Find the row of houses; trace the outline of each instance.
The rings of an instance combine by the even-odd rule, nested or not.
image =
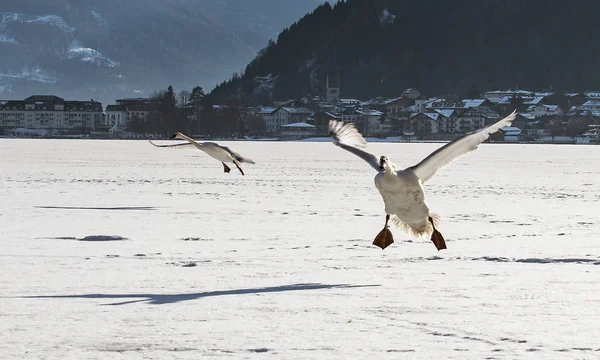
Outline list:
[[[475,130],[499,120],[500,116],[496,111],[492,110],[492,102],[486,99],[428,98],[424,97],[414,89],[406,89],[401,96],[393,98],[377,98],[364,101],[356,99],[341,99],[336,103],[318,103],[315,110],[310,110],[305,107],[295,107],[283,106],[271,108],[261,108],[256,114],[262,117],[266,125],[268,136],[280,136],[282,130],[288,131],[290,125],[294,127],[307,127],[303,124],[314,125],[314,135],[326,137],[329,119],[334,119],[342,121],[355,123],[358,129],[367,136],[411,136],[426,137],[438,134],[449,134],[448,138],[452,138],[459,134]]]
[[[307,124],[314,125],[314,134],[318,136],[327,136],[327,121],[334,119],[355,123],[362,133],[372,136],[413,136],[425,139],[448,140],[466,132],[475,130],[495,122],[516,108],[520,111],[514,126],[502,131],[509,140],[551,137],[549,126],[554,123],[561,123],[566,128],[569,121],[575,118],[584,116],[593,117],[593,122],[600,122],[600,92],[570,93],[535,92],[523,90],[502,90],[486,92],[480,98],[470,99],[462,99],[456,96],[427,98],[414,89],[407,89],[397,98],[377,98],[364,101],[348,98],[341,98],[335,102],[320,102],[319,98],[305,99],[299,107],[294,107],[288,102],[283,106],[259,109],[257,113],[266,121],[268,135],[281,137],[283,130],[287,134],[289,126],[299,128]]]
[[[461,134],[478,129],[497,121],[501,116],[511,112],[517,104],[520,111],[518,120],[508,136],[514,136],[517,131],[532,136],[549,136],[549,130],[544,127],[544,119],[571,116],[600,116],[600,92],[571,93],[557,94],[550,92],[534,92],[523,90],[501,90],[485,92],[480,98],[464,99],[455,96],[425,97],[418,90],[410,88],[403,91],[398,97],[363,100],[347,98],[323,101],[318,97],[304,98],[300,101],[277,103],[270,107],[249,107],[241,110],[263,119],[266,136],[284,139],[291,139],[315,136],[327,136],[329,120],[334,119],[355,123],[361,132],[368,136],[402,136],[444,140],[451,139]],[[63,134],[85,130],[99,130],[117,133],[123,132],[134,118],[146,120],[153,107],[149,98],[134,98],[118,99],[114,105],[108,105],[103,113],[101,103],[94,101],[66,101],[58,96],[35,95],[23,100],[0,100],[0,129],[12,131],[16,134],[25,129]],[[216,110],[223,110],[225,105],[214,105]]]
[[[22,100],[0,100],[0,130],[5,133],[16,135],[57,135],[89,133],[91,131],[123,131],[135,116],[145,121],[152,108],[151,100],[147,98],[135,98],[117,99],[115,105],[108,105],[104,111],[101,103],[93,100],[87,101],[69,101],[57,96],[49,95],[34,95]]]

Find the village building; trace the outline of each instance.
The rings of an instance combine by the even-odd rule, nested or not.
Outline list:
[[[126,130],[132,120],[136,118],[142,121],[146,121],[154,106],[152,100],[148,98],[122,98],[115,101],[117,105],[107,105],[106,110],[105,125],[113,129],[113,131],[119,129],[122,131]]]
[[[262,118],[265,124],[266,134],[269,136],[278,136],[281,128],[281,126],[294,123],[305,122],[313,115],[313,111],[306,108],[279,106],[275,108],[262,108],[258,111],[257,115]]]
[[[87,101],[67,101],[60,97],[51,95],[34,95],[22,100],[0,100],[0,128],[6,133],[15,133],[19,128],[22,134],[25,128],[35,133],[42,134],[58,134],[85,133],[103,125],[102,103],[93,100]]]
[[[532,115],[535,118],[546,116],[562,116],[563,112],[561,108],[556,105],[536,104],[538,105],[530,105],[527,109],[527,113]]]
[[[279,138],[283,140],[287,140],[302,139],[316,136],[316,126],[309,124],[305,122],[299,122],[295,123],[283,125],[280,128]]]

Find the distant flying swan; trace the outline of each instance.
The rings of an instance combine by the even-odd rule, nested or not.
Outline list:
[[[373,154],[361,149],[366,147],[367,142],[352,123],[345,124],[334,120],[329,121],[329,130],[334,144],[360,157],[370,164],[378,173],[374,179],[375,184],[383,199],[385,205],[386,217],[384,228],[376,237],[373,244],[383,249],[393,243],[393,236],[387,225],[390,219],[400,229],[417,237],[430,238],[438,250],[446,249],[445,241],[442,235],[436,228],[439,221],[439,216],[430,212],[425,200],[422,184],[433,176],[438,169],[448,164],[458,157],[474,150],[493,133],[504,127],[510,126],[516,116],[516,109],[512,114],[489,126],[466,134],[450,142],[432,153],[416,165],[403,170],[397,170],[394,164],[390,162],[386,156],[382,156],[378,159]]]
[[[151,144],[157,147],[168,147],[189,146],[193,146],[221,162],[222,162],[224,168],[224,172],[228,173],[232,170],[224,163],[229,162],[234,163],[243,176],[245,175],[241,167],[241,163],[245,163],[256,164],[253,160],[243,157],[238,153],[226,147],[213,142],[198,142],[179,132],[177,132],[170,137],[170,139],[177,139],[189,141],[189,144],[158,145],[149,140]]]

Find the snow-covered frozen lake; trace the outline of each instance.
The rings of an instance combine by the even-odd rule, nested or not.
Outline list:
[[[43,140],[0,139],[0,359],[95,359],[196,359],[203,358],[260,359],[326,359],[471,358],[475,359],[556,358],[599,358],[600,350],[600,146],[520,145],[486,144],[439,171],[424,187],[430,208],[442,216],[441,229],[449,249],[438,252],[431,243],[417,242],[393,228],[395,243],[383,251],[370,244],[384,224],[383,202],[373,184],[374,171],[362,160],[329,143],[285,142],[224,142],[257,162],[244,165],[245,177],[235,170],[225,175],[221,164],[195,149],[157,149],[145,141]],[[403,167],[413,165],[442,144],[402,144],[376,143],[367,148]]]

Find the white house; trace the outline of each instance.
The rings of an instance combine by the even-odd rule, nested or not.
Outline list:
[[[588,100],[581,105],[580,108],[582,110],[592,111],[595,110],[600,110],[600,99],[595,99],[593,100]]]
[[[358,106],[361,102],[360,100],[351,98],[343,98],[339,101],[345,106]]]
[[[106,115],[105,120],[105,125],[113,127],[115,126],[124,130],[127,122],[127,111],[125,106],[121,105],[107,105],[105,112]]]
[[[585,91],[584,93],[584,97],[587,99],[600,99],[600,91]]]
[[[493,91],[489,91],[485,92],[483,97],[491,102],[495,103],[499,103],[502,99],[509,99],[513,97],[531,98],[535,97],[536,93],[531,91],[523,90],[495,90]]]
[[[306,138],[315,136],[317,128],[313,125],[303,122],[281,125],[279,133],[279,138],[283,140],[289,140]]]
[[[356,120],[355,122],[357,127],[362,133],[367,135],[377,133],[385,132],[385,130],[382,126],[381,118],[383,114],[383,112],[377,110],[367,109],[358,109],[354,111],[356,115]]]
[[[563,111],[559,106],[555,105],[550,105],[538,104],[536,105],[532,105],[527,108],[527,113],[532,115],[536,118],[544,116],[552,116],[554,115],[559,116],[563,116]]]
[[[125,130],[133,118],[137,118],[143,121],[146,121],[151,110],[152,106],[152,100],[148,98],[122,98],[115,101],[117,105],[108,105],[105,112],[106,116],[105,121],[106,126],[116,126],[123,130]]]
[[[485,115],[481,112],[476,109],[470,108],[462,112],[454,128],[452,132],[467,133],[485,127],[486,119]]]
[[[281,126],[289,124],[301,122],[305,122],[312,114],[313,116],[313,111],[306,108],[286,107],[277,107],[275,111],[272,112],[270,119],[274,120],[272,124],[267,126],[267,132],[272,135],[275,135],[279,133]]]
[[[442,132],[444,132],[442,128],[444,125],[440,124],[440,121],[443,121],[444,116],[437,112],[427,112],[423,113],[412,113],[409,118],[411,129],[415,131],[419,136],[423,136],[431,134],[436,134]]]
[[[522,133],[521,129],[517,127],[504,127],[499,129],[503,134],[504,136],[504,141],[509,142],[518,142],[519,138],[519,137]]]
[[[277,108],[269,107],[263,107],[258,110],[257,115],[263,119],[265,125],[266,133],[270,135],[270,134],[274,134],[277,132],[278,126],[275,114]]]

